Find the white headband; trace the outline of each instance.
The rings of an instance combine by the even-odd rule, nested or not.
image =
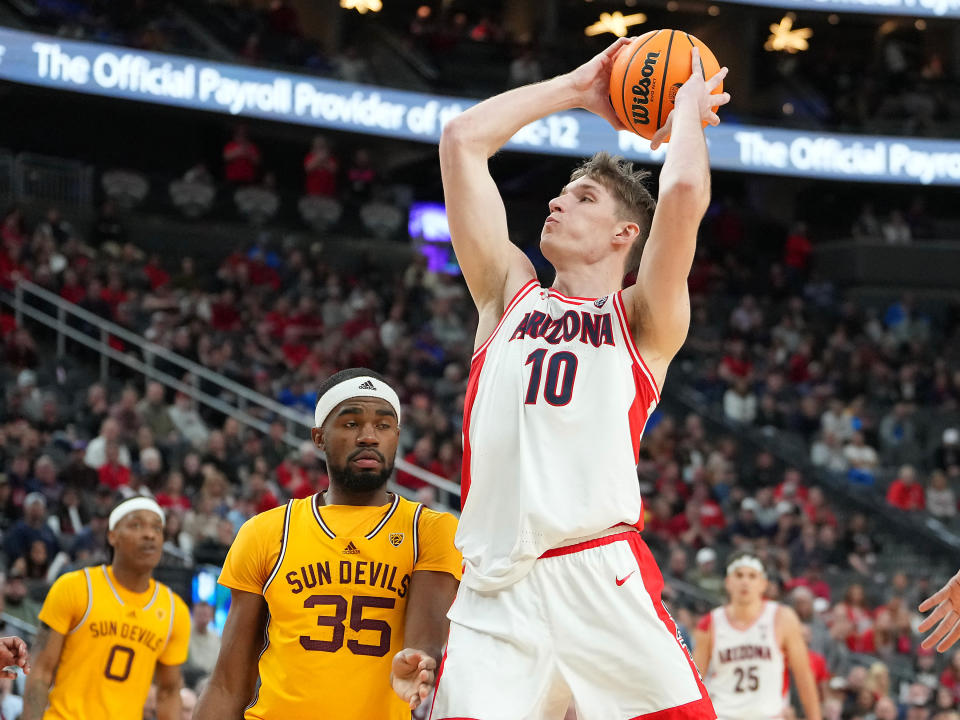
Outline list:
[[[165,516],[162,509],[155,500],[147,497],[137,497],[125,501],[118,505],[110,514],[108,522],[108,527],[109,531],[113,531],[118,523],[126,516],[131,513],[141,510],[146,510],[156,513],[165,523]]]
[[[727,575],[731,574],[739,568],[743,567],[753,569],[765,575],[765,569],[762,563],[758,558],[751,556],[742,556],[727,566]]]
[[[346,400],[357,397],[372,397],[379,398],[389,403],[393,408],[397,416],[397,423],[400,423],[401,411],[399,398],[395,391],[386,383],[368,376],[359,376],[345,380],[330,388],[319,398],[315,410],[315,427],[321,427],[333,409]]]

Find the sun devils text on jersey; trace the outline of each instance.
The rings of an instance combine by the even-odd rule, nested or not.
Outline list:
[[[140,720],[157,662],[169,665],[180,665],[186,660],[191,626],[189,612],[184,602],[165,585],[152,580],[146,593],[134,593],[117,583],[109,566],[101,565],[67,573],[56,580],[46,598],[38,618],[55,631],[66,636],[43,720]]]
[[[264,595],[268,608],[266,645],[260,657],[256,695],[244,715],[245,719],[294,720],[320,717],[341,720],[398,720],[410,717],[410,710],[392,691],[389,680],[392,656],[404,647],[403,626],[411,577],[414,571],[442,571],[460,578],[460,557],[452,544],[457,522],[450,514],[435,512],[395,495],[389,506],[319,506],[317,495],[260,514],[243,525],[228,555],[220,580],[226,587]]]

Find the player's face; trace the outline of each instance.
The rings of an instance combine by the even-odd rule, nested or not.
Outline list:
[[[767,579],[764,573],[760,572],[755,569],[746,567],[739,567],[726,576],[725,582],[726,588],[732,601],[741,603],[759,600],[763,598],[767,585]]]
[[[399,427],[395,412],[389,403],[379,398],[351,398],[338,405],[330,414],[322,429],[314,429],[313,438],[318,447],[326,453],[328,469],[331,481],[347,490],[358,492],[372,491],[384,485],[393,470],[399,435]]]
[[[108,541],[114,549],[118,561],[140,569],[152,569],[161,561],[163,538],[163,520],[155,513],[148,510],[138,510],[128,514],[119,521],[114,530],[108,533]]]
[[[617,220],[617,205],[612,193],[601,183],[588,177],[582,177],[567,184],[558,196],[549,202],[550,215],[546,218],[541,233],[541,250],[545,258],[557,269],[571,265],[595,263],[617,250],[616,237],[626,222]]]

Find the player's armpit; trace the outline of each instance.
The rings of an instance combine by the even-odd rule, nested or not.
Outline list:
[[[32,670],[26,681],[22,720],[41,720],[48,703],[48,695],[62,652],[65,636],[41,621],[39,630],[32,643],[33,665]]]
[[[210,680],[199,700],[194,713],[194,720],[219,720],[223,718],[239,718],[253,696],[258,669],[258,657],[262,648],[267,615],[267,604],[261,595],[233,589],[231,596],[231,605],[222,635],[220,652]]]
[[[168,665],[157,662],[154,679],[157,685],[157,720],[180,720],[182,713],[182,706],[180,690],[182,685],[181,665]]]

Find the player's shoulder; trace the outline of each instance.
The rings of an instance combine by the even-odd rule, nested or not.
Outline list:
[[[456,532],[458,523],[457,518],[448,512],[435,510],[424,506],[420,513],[419,524],[419,528],[422,533],[429,530],[442,536],[449,535],[451,539]]]
[[[276,507],[257,514],[245,521],[241,527],[241,531],[248,533],[265,533],[269,534],[273,530],[281,531],[284,523],[287,509],[287,502]],[[306,500],[294,500],[294,503],[303,502]]]
[[[696,625],[696,629],[702,632],[709,632],[713,625],[713,615],[716,610],[711,610],[702,615]]]
[[[789,605],[772,601],[768,601],[772,609],[772,615],[776,624],[786,628],[793,627],[799,628],[801,623],[799,617],[794,609]]]
[[[93,572],[99,571],[102,566],[92,566],[77,569],[65,573],[56,578],[51,586],[51,592],[54,588],[61,589],[76,589],[83,588],[85,592],[88,581],[88,575],[92,575]]]

